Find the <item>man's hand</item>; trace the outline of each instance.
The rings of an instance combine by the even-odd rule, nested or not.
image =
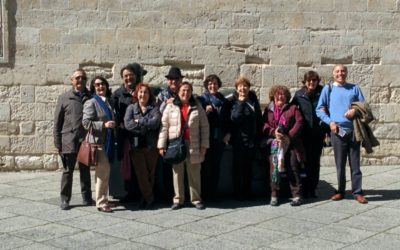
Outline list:
[[[355,115],[356,111],[355,109],[349,109],[344,115],[345,117],[349,119],[353,119]]]
[[[202,147],[201,146],[200,151],[201,157],[204,157],[206,153],[207,149],[208,148]]]
[[[211,105],[207,105],[205,109],[207,115],[208,114],[211,112],[213,111],[211,110],[213,110]]]
[[[332,122],[329,124],[331,132],[336,133],[337,133],[338,127],[336,123],[334,122]]]
[[[225,135],[223,139],[223,141],[226,145],[229,144],[230,139],[231,137],[231,133],[230,135],[229,133]]]
[[[162,156],[164,156],[165,153],[165,149],[164,148],[160,148],[159,150],[159,154]]]

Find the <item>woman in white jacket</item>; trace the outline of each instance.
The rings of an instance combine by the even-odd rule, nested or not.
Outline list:
[[[205,209],[201,199],[201,163],[204,159],[206,151],[209,146],[209,126],[206,114],[200,103],[192,96],[193,86],[188,82],[183,82],[179,88],[178,94],[178,98],[174,99],[173,102],[168,104],[162,114],[162,124],[159,136],[158,143],[159,152],[163,156],[167,147],[167,140],[177,138],[180,134],[186,122],[188,124],[183,134],[189,152],[186,160],[178,164],[173,164],[173,181],[175,194],[173,200],[172,210],[176,210],[181,208],[184,202],[184,182],[185,164],[187,173],[190,190],[191,203],[198,209]]]

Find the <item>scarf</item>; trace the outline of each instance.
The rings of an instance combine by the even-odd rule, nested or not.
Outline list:
[[[107,155],[110,162],[112,162],[114,158],[114,152],[115,148],[114,141],[114,136],[113,129],[111,128],[106,128],[106,133],[105,150]],[[107,120],[112,120],[113,118],[111,110],[109,108],[105,102],[97,95],[94,96],[94,97],[96,101],[97,101],[101,108],[104,112],[107,118]]]

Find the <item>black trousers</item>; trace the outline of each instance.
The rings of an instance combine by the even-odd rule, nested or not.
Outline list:
[[[201,172],[201,186],[202,192],[201,190],[202,197],[205,201],[210,200],[214,200],[217,198],[218,190],[218,186],[220,174],[220,165],[225,144],[219,140],[210,140],[210,148],[206,151],[205,159],[202,163]]]
[[[310,195],[315,194],[315,190],[316,190],[319,182],[320,174],[320,163],[323,146],[323,138],[319,137],[315,136],[304,141],[304,145],[306,154],[306,158],[305,167],[307,177],[303,179],[303,193],[306,198]]]
[[[74,153],[70,154],[61,154],[61,156],[63,167],[63,171],[61,181],[61,193],[60,191],[61,200],[69,202],[71,200],[72,190],[73,178],[73,174],[77,160],[76,159],[77,155]],[[79,164],[80,177],[81,191],[83,200],[87,200],[88,201],[92,199],[91,186],[90,167],[84,165],[80,163]]]
[[[252,168],[255,152],[255,148],[248,148],[241,145],[234,145],[233,148],[233,173],[232,171],[233,178],[234,194],[236,199],[241,200],[247,200],[252,198]]]

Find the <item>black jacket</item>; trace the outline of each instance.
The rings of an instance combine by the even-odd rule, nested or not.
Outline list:
[[[247,100],[243,102],[238,100],[238,96],[236,92],[233,95],[231,103],[231,120],[232,124],[231,131],[231,142],[234,146],[236,145],[240,145],[248,148],[252,148],[259,144],[260,135],[261,135],[262,118],[260,105],[256,95],[253,91],[250,91]]]

